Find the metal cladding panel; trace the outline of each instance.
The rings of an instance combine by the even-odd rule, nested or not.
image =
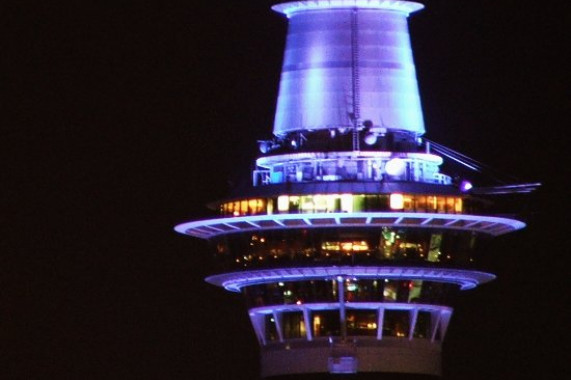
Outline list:
[[[349,127],[353,127],[353,114],[361,121],[370,120],[376,126],[394,130],[408,131],[420,135],[425,132],[415,70],[409,36],[406,13],[380,9],[355,9],[329,9],[300,11],[290,15],[289,28],[282,71],[274,128],[274,135],[283,135],[289,132]]]

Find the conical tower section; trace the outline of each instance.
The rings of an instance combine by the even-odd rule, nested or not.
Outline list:
[[[274,134],[280,136],[293,132],[354,128],[363,128],[363,121],[369,121],[373,127],[406,132],[419,136],[425,133],[407,22],[409,13],[423,8],[421,4],[395,1],[309,1],[275,5],[273,9],[286,15],[289,20],[289,27],[280,84],[274,128]]]

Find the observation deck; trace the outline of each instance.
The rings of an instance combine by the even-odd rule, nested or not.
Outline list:
[[[253,186],[288,183],[332,182],[341,181],[378,182],[383,180],[402,181],[447,185],[451,185],[452,181],[449,176],[439,173],[438,167],[443,161],[441,157],[433,154],[425,153],[398,153],[383,151],[366,151],[334,152],[305,152],[280,155],[266,156],[257,159],[256,163],[257,169],[253,173]]]
[[[458,230],[488,234],[497,236],[517,230],[525,227],[525,223],[517,220],[497,217],[459,214],[455,215],[426,213],[369,212],[367,213],[318,213],[261,215],[212,219],[183,223],[175,227],[177,232],[200,238],[209,238],[225,234],[278,229],[319,228],[334,227],[345,228],[356,227],[387,227],[432,228],[448,230]]]

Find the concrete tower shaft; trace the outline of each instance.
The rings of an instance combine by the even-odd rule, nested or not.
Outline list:
[[[275,11],[285,14],[289,19],[289,24],[273,133],[278,136],[300,131],[358,127],[367,119],[377,128],[385,128],[390,131],[405,131],[419,136],[425,132],[407,21],[407,17],[410,13],[423,8],[422,4],[402,1],[370,0],[324,0],[285,3],[272,7]]]

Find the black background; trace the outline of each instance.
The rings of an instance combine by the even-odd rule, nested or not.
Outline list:
[[[271,135],[287,21],[269,10],[270,1],[202,1],[69,2],[9,1],[1,5],[2,106],[1,140],[2,196],[0,256],[0,377],[10,379],[82,378],[97,379],[256,379],[258,372],[257,343],[239,297],[202,282],[212,268],[203,242],[174,233],[174,224],[208,215],[205,203],[220,198],[241,178],[247,178],[257,151],[255,141]],[[500,238],[483,259],[483,267],[499,275],[497,281],[465,293],[456,308],[444,347],[444,379],[565,378],[561,360],[569,351],[563,343],[569,326],[567,257],[570,253],[566,228],[569,131],[563,113],[567,109],[568,63],[562,58],[568,47],[568,14],[555,2],[427,0],[427,9],[411,17],[411,33],[428,137],[522,180],[544,182],[541,191],[533,198],[528,229]]]

